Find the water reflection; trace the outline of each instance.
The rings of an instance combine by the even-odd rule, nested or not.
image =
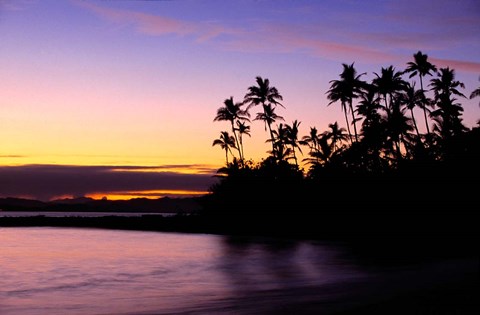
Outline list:
[[[218,265],[223,274],[232,296],[237,300],[236,304],[247,313],[262,313],[309,314],[306,306],[312,307],[316,304],[326,302],[335,293],[330,289],[340,287],[347,283],[354,283],[367,276],[343,258],[342,253],[338,248],[318,242],[313,242],[263,238],[236,237],[232,236],[221,239],[222,255],[219,256]],[[322,307],[317,305],[311,314],[318,313],[319,308],[328,311],[328,306]],[[295,308],[300,305],[302,309]]]
[[[208,314],[214,312],[244,314],[264,310],[271,310],[287,301],[291,304],[297,298],[303,295],[297,292],[331,283],[337,284],[363,275],[345,262],[338,259],[335,249],[321,244],[283,240],[275,241],[265,238],[247,238],[171,233],[48,228],[0,228],[0,243],[2,274],[0,280],[0,314],[140,314],[144,313],[163,314],[171,313]]]
[[[247,294],[252,291],[281,289],[323,284],[333,281],[340,281],[348,274],[352,275],[351,266],[345,266],[336,258],[336,253],[321,245],[287,240],[257,239],[250,239],[231,237],[227,237],[221,241],[223,255],[220,256],[219,265],[235,294]],[[361,275],[356,272],[356,276]]]
[[[359,301],[383,293],[393,295],[401,288],[410,291],[413,283],[440,283],[446,269],[450,273],[471,269],[471,265],[440,265],[435,268],[417,267],[378,276],[355,264],[338,245],[317,242],[218,236],[214,235],[62,228],[2,228],[0,232],[0,315],[85,314],[237,314],[327,314],[338,306],[354,303],[353,296]]]

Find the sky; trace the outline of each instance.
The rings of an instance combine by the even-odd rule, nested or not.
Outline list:
[[[437,68],[448,67],[455,69],[456,79],[466,84],[461,91],[467,96],[480,85],[480,2],[476,0],[374,0],[364,1],[342,0],[309,1],[305,0],[152,0],[148,1],[108,0],[0,0],[0,197],[16,197],[48,199],[84,196],[115,199],[137,197],[186,196],[206,193],[215,180],[215,171],[225,163],[224,150],[211,144],[223,130],[230,130],[227,122],[212,121],[227,97],[240,102],[257,76],[268,79],[283,97],[284,108],[278,107],[276,113],[284,118],[283,123],[300,122],[300,136],[307,135],[312,126],[323,132],[335,121],[345,128],[343,114],[338,104],[329,105],[326,96],[330,81],[338,79],[343,63],[353,64],[364,80],[370,81],[383,68],[392,65],[399,71],[403,70],[416,52],[421,50]],[[258,161],[266,157],[270,145],[264,141],[269,137],[261,121],[251,121],[251,137],[244,140],[246,158]],[[480,118],[479,99],[459,99],[464,109],[463,123],[471,129]]]

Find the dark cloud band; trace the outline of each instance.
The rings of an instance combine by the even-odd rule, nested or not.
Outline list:
[[[24,165],[22,166],[6,166],[0,167],[0,197],[6,197],[27,196],[42,200],[48,200],[54,197],[63,195],[82,196],[100,191],[106,193],[110,192],[129,191],[159,190],[207,191],[216,180],[212,173],[188,174],[169,171],[151,171],[161,169],[163,167],[119,166],[81,166],[59,165]]]

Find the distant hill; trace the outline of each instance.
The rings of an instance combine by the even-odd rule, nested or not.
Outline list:
[[[101,212],[138,212],[161,213],[190,213],[199,211],[201,209],[200,202],[201,197],[195,197],[175,198],[165,197],[156,199],[138,198],[127,200],[97,200],[84,197],[79,198],[54,200],[47,202],[36,200],[17,198],[0,198],[0,210],[5,211],[60,211]]]

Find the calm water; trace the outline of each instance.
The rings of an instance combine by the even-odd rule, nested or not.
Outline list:
[[[79,314],[322,314],[343,305],[356,292],[368,291],[367,283],[373,283],[379,274],[364,271],[344,256],[340,247],[315,242],[271,241],[265,239],[245,240],[213,235],[61,228],[0,228],[0,315]],[[404,270],[401,279],[413,272]]]

